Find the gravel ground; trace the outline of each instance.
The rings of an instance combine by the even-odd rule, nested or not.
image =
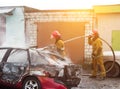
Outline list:
[[[88,68],[82,71],[81,81],[77,88],[71,88],[74,89],[120,89],[120,77],[114,78],[107,78],[104,80],[100,80],[96,78],[89,78],[90,73],[90,69]]]
[[[77,88],[71,88],[74,89],[120,89],[120,83],[119,85],[120,82],[120,78],[107,78],[104,80],[93,79],[88,77],[89,76],[82,76],[82,78],[81,82],[78,86]]]

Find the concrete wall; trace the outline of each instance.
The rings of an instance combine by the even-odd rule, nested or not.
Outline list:
[[[98,30],[100,34],[101,37],[105,40],[111,45],[112,45],[112,30],[120,30],[120,14],[97,14],[97,19],[98,23],[97,21],[98,25]],[[111,50],[107,47],[108,46],[104,44],[103,47],[105,51],[107,50]]]

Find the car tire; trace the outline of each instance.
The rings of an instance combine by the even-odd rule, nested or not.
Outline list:
[[[33,77],[29,77],[25,79],[22,86],[22,89],[42,89],[41,86],[40,82],[37,78]]]
[[[105,65],[105,68],[107,72],[107,70],[109,70],[106,74],[107,77],[118,77],[120,73],[120,67],[118,63],[115,62],[112,68],[111,67],[113,63],[113,61],[108,61],[103,64]],[[110,68],[111,68],[111,69]],[[110,70],[109,70],[110,69]]]

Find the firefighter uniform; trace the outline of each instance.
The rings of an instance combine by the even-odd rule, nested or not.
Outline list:
[[[55,40],[55,43],[58,53],[64,57],[65,57],[66,53],[65,55],[65,46],[63,40],[61,39],[61,35],[58,31],[54,31],[51,35],[52,38],[55,38],[56,42]]]
[[[65,56],[65,49],[63,40],[59,39],[60,40],[56,40],[55,44],[57,48],[57,50],[64,58]]]
[[[94,38],[90,36],[88,38],[88,42],[90,46],[91,44],[92,48],[92,76],[96,77],[98,70],[98,64],[100,68],[100,77],[106,77],[106,72],[103,61],[103,57],[102,46],[102,42],[100,38],[99,37],[95,38]]]

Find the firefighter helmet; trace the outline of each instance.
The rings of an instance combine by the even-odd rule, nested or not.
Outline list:
[[[98,30],[94,29],[96,30],[92,30],[92,35],[96,37],[97,39],[99,36]]]
[[[98,31],[95,29],[96,30],[92,30],[93,35],[98,35]]]
[[[59,31],[55,30],[57,31],[53,31],[51,35],[51,38],[60,38],[61,37],[61,33],[60,35]]]

